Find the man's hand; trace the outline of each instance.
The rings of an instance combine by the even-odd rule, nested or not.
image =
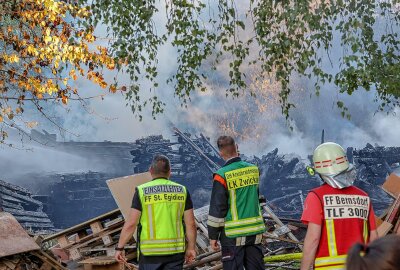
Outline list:
[[[125,222],[121,232],[119,241],[117,245],[117,247],[124,247],[132,237],[133,234],[140,219],[141,213],[142,212],[136,209],[132,208],[131,208],[129,212],[128,216],[125,220]],[[126,262],[125,253],[124,251],[116,251],[115,255],[115,259],[120,263]]]
[[[196,257],[196,253],[195,249],[189,249],[189,247],[186,251],[185,256],[185,263],[190,263],[194,261]]]
[[[117,262],[121,263],[125,263],[127,262],[125,256],[125,251],[116,251],[115,254],[115,258]]]
[[[217,251],[221,250],[220,249],[220,247],[217,240],[210,240],[210,243],[212,250]]]

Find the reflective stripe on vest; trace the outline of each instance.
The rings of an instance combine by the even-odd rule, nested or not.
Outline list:
[[[140,251],[144,254],[167,254],[184,252],[185,250],[185,241],[182,237],[181,239],[166,239],[146,240],[140,241]]]
[[[233,220],[237,220],[238,218],[237,208],[236,203],[237,205],[236,196],[236,191],[233,189],[229,191],[230,193],[230,207],[232,218]]]
[[[183,236],[183,232],[181,231],[182,223],[182,219],[177,219],[176,222],[176,226],[177,236],[180,237],[181,240]],[[181,203],[179,203],[178,210],[178,215],[176,216],[181,217],[183,216],[182,208],[183,210],[183,204]]]
[[[151,204],[147,205],[147,220],[148,227],[147,225],[148,234],[150,239],[153,239],[155,235],[154,216],[153,208]]]
[[[168,254],[181,253],[185,251],[185,243],[183,242],[181,246],[169,247],[161,247],[156,245],[153,247],[141,246],[140,249],[141,252],[146,255],[164,255]]]
[[[158,239],[154,240],[142,240],[141,243],[142,245],[151,244],[157,244],[174,243],[179,243],[182,241],[179,239]]]
[[[315,263],[315,269],[343,269],[345,268],[344,265],[346,261],[347,255],[341,255],[337,256],[333,256],[316,258]],[[335,267],[333,268],[328,268],[330,267]]]
[[[259,217],[250,218],[238,220],[227,221],[225,224],[225,228],[233,227],[243,225],[253,224],[257,224],[261,222],[263,223],[263,219],[260,215]]]
[[[235,237],[236,235],[240,235],[250,233],[254,233],[265,230],[265,225],[263,224],[261,225],[254,226],[243,228],[233,229],[225,230],[226,236],[231,237]]]
[[[183,227],[183,220],[184,204],[186,200],[186,191],[185,187],[166,179],[156,179],[145,184],[138,186],[139,195],[142,205],[142,212],[140,220],[142,228],[140,233],[139,252],[145,255],[167,255],[185,252],[185,239]]]
[[[368,242],[369,235],[368,224],[367,220],[364,220],[363,233],[364,244],[367,244]]]
[[[330,219],[331,220],[326,220],[326,225],[328,244],[329,254],[331,257],[336,256],[337,256],[338,252],[337,251],[336,240],[335,233],[334,220]]]
[[[336,265],[334,266],[318,267],[317,269],[317,267],[314,269],[323,270],[344,270],[346,269],[344,265]]]

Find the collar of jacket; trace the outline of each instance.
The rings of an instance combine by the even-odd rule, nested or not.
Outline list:
[[[164,177],[156,177],[158,178],[153,178],[152,181],[155,180],[161,179],[170,180],[168,178]]]
[[[235,157],[228,159],[224,165],[225,166],[226,166],[232,163],[236,162],[241,161],[241,158],[239,157]]]

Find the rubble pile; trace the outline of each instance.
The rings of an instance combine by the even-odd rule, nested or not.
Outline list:
[[[208,203],[210,196],[209,192],[212,186],[211,176],[214,169],[223,163],[217,152],[210,142],[204,135],[194,136],[176,130],[177,140],[173,142],[161,136],[149,136],[128,144],[107,142],[89,143],[72,142],[55,144],[55,148],[72,153],[74,148],[78,149],[74,154],[91,158],[98,160],[108,168],[108,161],[112,158],[114,163],[122,162],[129,169],[120,170],[116,169],[103,172],[97,172],[91,171],[87,172],[46,174],[40,173],[30,174],[20,181],[39,194],[44,194],[38,197],[44,204],[46,212],[54,223],[56,228],[61,229],[69,227],[112,210],[117,207],[106,184],[106,180],[121,176],[148,171],[153,155],[158,153],[167,155],[171,159],[172,167],[172,179],[187,186],[191,194],[195,207],[201,207]],[[121,146],[125,147],[123,154],[119,155],[116,153]],[[126,150],[129,150],[129,167],[126,163]],[[83,154],[85,148],[89,153]],[[102,144],[105,148],[100,150]]]
[[[71,268],[81,266],[85,269],[116,269],[120,269],[120,267],[114,258],[115,251],[113,247],[117,244],[124,220],[120,210],[117,209],[110,212],[44,238],[43,243],[54,241],[56,244],[51,249],[59,249],[58,254],[60,254],[60,250],[68,256],[63,259],[63,262],[68,264]],[[301,225],[299,221],[285,224],[272,212],[269,207],[264,205],[263,207],[265,220],[268,225],[268,230],[264,235],[263,243],[266,263],[269,266],[278,266],[285,265],[289,267],[297,264],[300,257],[297,252],[301,251],[302,242],[298,239],[304,240],[306,228]],[[208,206],[206,206],[195,210],[195,215],[198,234],[196,246],[198,255],[195,262],[185,265],[184,269],[222,269],[221,258],[221,252],[210,251],[207,227]],[[135,240],[133,239],[125,246],[128,262],[127,268],[133,269],[137,269],[137,248]],[[282,257],[270,257],[275,255],[279,255]]]
[[[4,211],[9,213],[15,216],[19,223],[27,230],[33,233],[41,233],[46,232],[48,233],[54,231],[54,226],[48,215],[44,212],[43,203],[35,198],[28,190],[19,186],[8,183],[0,180],[0,211]]]
[[[130,203],[134,193],[127,190],[134,191],[137,186],[152,180],[149,172],[135,175],[110,179],[107,184],[119,208],[48,236],[43,239],[43,243],[50,248],[53,253],[58,255],[60,260],[73,268],[81,266],[85,269],[120,269],[114,258],[115,252],[114,247],[118,242],[124,222],[124,217],[128,216],[130,211]],[[295,253],[301,251],[302,241],[305,236],[306,227],[297,220],[281,221],[265,201],[261,199],[260,204],[268,230],[264,234],[263,246],[269,265],[274,265],[278,262],[271,261],[271,255],[283,256],[286,265],[298,262],[299,257],[289,259],[283,255]],[[196,244],[198,256],[194,262],[185,266],[185,269],[221,269],[221,253],[210,250],[210,245],[208,237],[207,223],[209,206],[194,209],[197,229],[197,240]],[[137,267],[137,247],[135,237],[125,247],[129,262],[126,266],[129,270]],[[277,261],[279,257],[274,257]]]
[[[199,136],[194,136],[188,133],[184,133],[175,128],[174,133],[178,141],[172,142],[168,139],[164,139],[162,135],[156,136],[151,136],[141,139],[135,141],[135,148],[131,152],[133,159],[132,161],[135,167],[135,173],[141,173],[147,171],[155,153],[166,155],[171,161],[172,171],[171,179],[177,182],[187,186],[192,196],[195,207],[201,207],[209,202],[210,194],[209,192],[212,187],[212,173],[222,165],[223,161],[219,156],[218,152],[211,144],[209,139],[202,134]]]
[[[250,162],[257,165],[260,169],[261,176],[260,183],[260,194],[263,194],[267,199],[276,214],[281,217],[299,218],[302,211],[302,207],[304,203],[305,196],[307,195],[308,191],[320,185],[321,183],[317,177],[313,177],[308,174],[306,170],[307,162],[300,157],[293,154],[280,155],[277,148],[260,158],[256,157],[247,160]]]
[[[89,159],[104,166],[104,170],[97,172],[92,171],[63,174],[45,174],[28,175],[20,182],[29,183],[28,188],[43,196],[37,197],[45,204],[45,212],[50,216],[56,227],[61,229],[69,227],[116,208],[115,204],[105,183],[106,179],[147,171],[153,155],[159,153],[166,155],[170,158],[172,165],[172,180],[187,186],[190,192],[196,208],[202,207],[208,203],[210,198],[212,185],[212,173],[224,163],[210,140],[202,134],[195,135],[173,128],[174,139],[167,139],[160,135],[149,136],[139,139],[132,143],[102,142],[91,143],[79,142],[55,142],[53,148]],[[280,153],[277,148],[259,157],[255,156],[249,157],[242,155],[242,158],[259,166],[261,174],[260,193],[268,199],[270,205],[277,215],[281,217],[298,219],[301,214],[304,200],[309,191],[322,183],[318,176],[309,176],[306,170],[306,166],[311,164],[311,157],[306,159],[296,155]],[[367,144],[366,148],[358,149],[348,148],[347,153],[350,161],[354,162],[358,176],[355,184],[369,193],[376,211],[380,215],[389,206],[392,200],[379,186],[383,184],[386,176],[399,167],[400,159],[400,147],[390,147],[374,146]],[[45,138],[54,139],[50,134],[42,134]],[[71,205],[70,210],[64,208],[64,204]]]
[[[39,175],[29,179],[40,182],[39,196],[34,196],[26,189],[0,181],[0,205],[4,211],[12,213],[27,230],[44,231],[47,227],[41,224],[52,225],[50,218],[62,230],[51,234],[47,231],[39,249],[17,252],[13,254],[0,254],[0,269],[16,269],[21,266],[32,269],[64,269],[58,261],[67,264],[70,269],[82,268],[87,269],[121,269],[114,259],[114,246],[117,242],[124,222],[122,211],[118,209],[112,193],[105,181],[122,175],[115,172],[88,172],[79,173]],[[242,155],[242,158],[259,166],[261,174],[260,193],[268,199],[261,203],[265,223],[267,227],[263,241],[266,268],[298,269],[306,227],[298,219],[301,213],[305,197],[309,191],[323,182],[316,176],[310,176],[304,168],[311,163],[310,159],[304,159],[294,154],[280,154],[278,148],[260,157],[247,157]],[[160,136],[151,136],[137,140],[129,145],[130,163],[134,173],[146,172],[154,154],[159,153],[167,155],[172,161],[172,179],[188,187],[195,205],[195,215],[198,234],[197,241],[198,256],[195,262],[185,265],[185,269],[222,269],[221,252],[210,251],[206,222],[208,214],[208,205],[212,183],[212,173],[223,164],[216,150],[204,135],[196,136],[173,129],[177,140],[170,140]],[[400,177],[395,173],[400,171],[400,148],[367,145],[364,149],[347,148],[347,153],[350,161],[355,164],[358,176],[355,184],[368,192],[377,214],[378,229],[379,235],[400,232]],[[135,269],[137,265],[137,250],[136,243],[133,239],[126,247],[129,261],[123,268]],[[52,262],[51,266],[43,266],[46,260]],[[126,160],[126,153],[119,158]],[[43,216],[44,211],[51,217]],[[101,143],[96,143],[97,149]],[[51,231],[55,227],[48,227]]]
[[[62,265],[50,254],[42,250],[38,244],[38,241],[40,244],[40,238],[37,237],[33,238],[23,229],[20,223],[16,220],[14,216],[9,213],[4,212],[0,212],[0,269],[5,270],[23,269],[42,270],[66,270],[66,268]]]
[[[40,194],[49,194],[46,196],[40,196],[45,204],[47,213],[57,229],[66,228],[72,226],[111,210],[117,207],[106,184],[106,180],[114,177],[114,174],[88,171],[84,173],[56,174],[42,176],[41,179],[37,179],[38,182],[44,183],[40,189]],[[35,181],[37,177],[33,177],[31,181]]]

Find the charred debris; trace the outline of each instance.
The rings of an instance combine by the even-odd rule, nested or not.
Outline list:
[[[68,268],[103,269],[120,269],[113,259],[113,246],[117,240],[123,224],[123,218],[106,183],[108,179],[145,172],[154,154],[161,153],[168,156],[172,163],[172,179],[187,186],[195,203],[198,232],[197,248],[200,254],[193,265],[186,265],[184,269],[221,269],[220,253],[209,251],[206,223],[210,193],[212,187],[211,174],[224,163],[210,140],[202,134],[194,135],[174,129],[174,139],[167,139],[160,135],[141,138],[132,143],[98,142],[94,143],[76,142],[57,142],[53,135],[35,131],[34,135],[43,140],[51,141],[50,146],[58,150],[94,160],[104,164],[104,170],[61,174],[31,174],[26,177],[32,185],[27,187],[39,195],[33,195],[25,188],[0,181],[0,208],[14,217],[38,244],[40,248],[30,252],[28,257],[23,252],[5,256],[0,252],[0,269],[15,269],[23,263],[32,265],[31,269],[62,269],[68,264]],[[268,230],[265,234],[264,246],[266,269],[297,269],[306,228],[298,219],[302,211],[303,202],[309,190],[321,184],[317,177],[311,177],[304,168],[311,163],[309,159],[304,159],[294,154],[280,154],[277,148],[263,156],[242,157],[250,162],[258,165],[261,171],[261,180],[260,191],[267,199],[262,205]],[[396,232],[399,228],[400,198],[400,180],[397,176],[400,170],[400,147],[385,147],[369,145],[361,149],[347,148],[348,157],[356,165],[358,176],[357,185],[369,193],[379,219],[381,233]],[[134,240],[126,247],[129,252],[130,263],[124,266],[127,270],[135,268],[136,252],[136,244]],[[50,266],[44,264],[45,260],[54,261]],[[32,261],[20,261],[26,257]],[[40,239],[36,235],[44,235]],[[2,268],[4,264],[9,268]]]
[[[55,150],[71,153],[100,164],[103,169],[98,171],[92,171],[63,174],[29,174],[20,182],[32,184],[26,187],[38,194],[44,195],[39,199],[45,204],[46,212],[54,223],[55,227],[60,229],[69,227],[116,208],[116,205],[105,183],[107,179],[144,172],[147,170],[154,153],[161,153],[167,155],[172,163],[172,179],[187,186],[192,196],[196,208],[206,205],[209,201],[212,185],[211,176],[214,171],[223,164],[217,150],[204,134],[195,135],[173,128],[174,139],[167,139],[160,135],[150,136],[139,139],[132,143],[106,142],[56,142],[53,135],[35,131],[36,136],[40,137],[42,141],[51,141]],[[309,159],[304,159],[294,154],[281,154],[277,148],[262,156],[242,157],[250,162],[258,165],[261,171],[261,179],[260,190],[278,216],[288,218],[299,218],[302,211],[303,201],[309,190],[321,184],[319,177],[311,177],[304,168],[311,163]],[[380,187],[390,173],[399,168],[400,156],[400,147],[385,147],[368,145],[361,149],[347,148],[348,156],[355,163],[358,173],[358,178],[356,185],[367,191],[372,198],[375,209],[380,214],[390,204],[392,199]],[[65,209],[64,205],[71,205],[70,209]]]

